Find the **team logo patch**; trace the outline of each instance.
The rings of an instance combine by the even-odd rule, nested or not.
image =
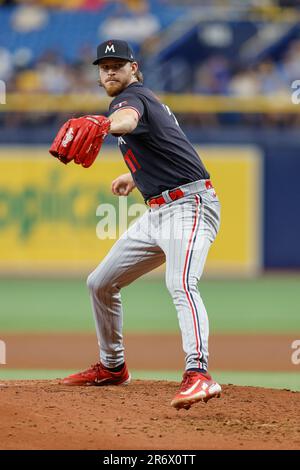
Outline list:
[[[106,47],[105,51],[105,55],[107,52],[111,52],[115,53],[115,51],[114,44],[109,43]]]
[[[124,101],[119,103],[115,105],[114,105],[112,109],[118,109],[125,105],[129,104],[128,103],[127,101]]]
[[[74,136],[74,131],[72,127],[70,127],[65,135],[65,136],[62,142],[62,146],[65,147],[73,140]]]

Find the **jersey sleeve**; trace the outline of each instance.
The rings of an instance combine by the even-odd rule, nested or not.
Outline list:
[[[134,109],[137,113],[139,117],[139,119],[143,116],[144,110],[144,105],[141,99],[137,96],[128,95],[128,96],[124,95],[123,96],[117,97],[111,102],[109,109],[109,115],[110,115],[115,112],[122,109]]]

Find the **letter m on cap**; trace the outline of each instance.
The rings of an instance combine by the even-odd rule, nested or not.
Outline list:
[[[113,44],[109,45],[107,45],[105,51],[105,55],[107,52],[111,52],[115,53],[115,49]]]

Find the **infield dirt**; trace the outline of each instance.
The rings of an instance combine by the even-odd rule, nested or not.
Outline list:
[[[170,407],[170,402],[178,387],[178,383],[161,381],[136,381],[126,387],[68,387],[60,385],[58,381],[9,381],[0,383],[0,449],[7,449],[150,449],[300,449],[300,393],[287,391],[249,387],[223,386],[223,394],[221,398],[212,400],[206,404],[202,403],[195,404],[190,410],[177,411]]]
[[[7,367],[14,369],[70,369],[79,370],[87,367],[98,360],[98,347],[95,333],[87,333],[2,333],[1,337],[7,345]],[[295,372],[295,366],[291,361],[292,350],[291,345],[296,335],[250,335],[244,334],[234,335],[225,334],[221,335],[210,335],[210,369],[248,371],[286,371]],[[125,334],[125,343],[126,359],[130,369],[153,370],[184,370],[184,354],[182,348],[182,341],[179,334],[132,334]]]

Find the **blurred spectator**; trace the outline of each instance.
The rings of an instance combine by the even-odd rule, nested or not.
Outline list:
[[[133,42],[137,42],[138,43],[156,34],[160,29],[160,23],[157,16],[153,15],[149,10],[149,6],[147,2],[143,1],[139,2],[133,1],[124,1],[118,2],[119,8],[114,15],[107,20],[104,25],[101,25],[99,29],[99,37],[103,38],[106,37],[116,37]]]
[[[290,44],[288,49],[281,62],[279,65],[281,72],[287,84],[289,84],[295,80],[300,79],[300,39],[294,41]]]
[[[260,86],[259,93],[263,95],[266,95],[279,93],[286,87],[276,64],[269,59],[264,61],[258,65],[257,70],[258,78]]]
[[[288,92],[292,81],[300,79],[300,39],[292,43],[278,63],[268,59],[254,66],[239,67],[238,71],[232,71],[232,65],[227,58],[219,55],[213,56],[204,61],[194,69],[190,66],[185,66],[185,62],[172,68],[175,63],[161,69],[164,80],[159,79],[158,71],[153,71],[145,77],[149,80],[154,80],[156,91],[189,92],[204,94],[210,94],[225,95],[230,94],[244,96],[267,95]],[[16,86],[23,90],[23,84],[26,77],[26,88],[29,79],[31,84],[28,88],[35,90],[33,83],[37,83],[37,92],[43,90],[55,93],[71,92],[81,90],[85,87],[85,91],[94,90],[97,79],[97,70],[91,65],[94,54],[94,48],[87,43],[81,50],[75,63],[67,63],[55,51],[48,51],[32,66],[22,66],[22,60],[26,64],[26,57],[30,55],[30,51],[21,51],[13,56],[5,48],[0,48],[0,79],[5,80],[13,76],[17,77]],[[149,86],[154,85],[148,81]]]
[[[245,69],[240,71],[233,76],[229,84],[229,94],[245,97],[252,97],[259,94],[260,90],[260,86],[258,74],[253,70],[249,69],[249,70]]]
[[[215,44],[209,47],[200,62],[188,60],[184,54],[175,58],[166,59],[164,63],[152,65],[151,59],[165,38],[161,33],[160,17],[152,13],[149,6],[151,0],[66,0],[62,4],[61,0],[18,0],[19,6],[13,11],[12,24],[17,32],[24,34],[38,31],[37,35],[39,39],[39,31],[48,21],[51,14],[45,7],[71,9],[99,10],[109,3],[114,4],[114,12],[99,28],[100,38],[117,37],[126,39],[137,44],[147,39],[140,61],[145,70],[146,85],[158,92],[191,93],[248,97],[290,94],[292,81],[300,79],[300,37],[289,42],[275,59],[270,57],[252,65],[239,63],[238,53],[235,57],[226,56],[222,48]],[[102,93],[97,84],[98,70],[92,64],[95,52],[95,44],[85,43],[78,54],[76,49],[76,58],[64,57],[63,52],[52,50],[34,53],[34,48],[26,47],[22,44],[11,50],[0,46],[0,78],[6,82],[8,92],[40,92],[58,94],[79,93]],[[264,123],[270,125],[291,124],[300,120],[295,114],[292,119],[287,116],[264,116]],[[220,117],[211,115],[197,118],[199,123],[217,125]],[[256,116],[243,117],[245,123],[260,125],[262,120]],[[156,0],[156,4],[176,4],[175,0]],[[0,6],[11,2],[0,0]],[[197,117],[186,117],[194,122]],[[220,36],[222,45],[225,36]],[[188,3],[199,3],[192,0]]]
[[[14,70],[13,69],[13,65],[12,54],[5,48],[0,47],[0,79],[5,81],[9,79],[10,79],[13,74]]]
[[[210,94],[227,94],[228,89],[228,85],[230,77],[229,63],[227,58],[218,55],[210,58],[198,67],[195,74],[193,92],[197,93]]]
[[[64,0],[64,3],[60,0],[40,0],[38,3],[42,5],[47,7],[67,9],[74,9],[95,10],[93,11],[103,8],[107,2],[107,0]]]
[[[46,10],[40,6],[31,4],[27,4],[15,9],[14,13],[11,20],[13,29],[18,33],[23,33],[30,32],[36,30],[41,30],[45,25],[48,20],[48,15]]]
[[[59,9],[70,9],[77,10],[75,9],[89,10],[96,11],[102,9],[106,5],[110,3],[118,3],[122,4],[127,9],[131,11],[137,12],[146,11],[148,8],[148,0],[64,0],[63,2],[60,0],[0,0],[0,5],[6,5],[23,4],[24,6],[29,5],[39,7],[43,7]]]

